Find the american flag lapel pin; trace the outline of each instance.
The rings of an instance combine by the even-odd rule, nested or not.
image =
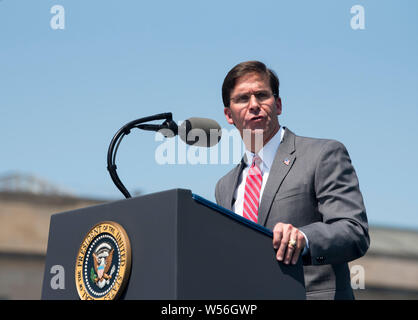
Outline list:
[[[288,166],[290,163],[290,161],[287,157],[283,162],[284,164]]]

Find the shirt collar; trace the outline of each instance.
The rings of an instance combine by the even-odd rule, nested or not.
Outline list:
[[[283,138],[285,129],[281,126],[279,130],[258,153],[259,156],[262,160],[261,168],[260,168],[262,172],[269,171],[273,163],[276,153],[281,142]],[[247,161],[247,165],[251,164],[255,155],[255,154],[247,150],[245,150]]]

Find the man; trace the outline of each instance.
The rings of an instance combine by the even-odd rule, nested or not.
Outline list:
[[[273,246],[277,251],[277,259],[286,264],[295,264],[301,255],[303,261],[307,299],[354,299],[350,278],[348,262],[357,259],[365,254],[369,246],[368,226],[366,213],[356,174],[345,146],[334,140],[316,139],[297,136],[290,129],[280,126],[278,117],[282,112],[282,104],[279,94],[279,81],[274,72],[258,61],[249,61],[238,64],[227,74],[222,87],[224,113],[228,123],[234,125],[239,131],[246,147],[245,155],[240,164],[219,180],[216,186],[215,195],[218,204],[239,214],[273,231]]]

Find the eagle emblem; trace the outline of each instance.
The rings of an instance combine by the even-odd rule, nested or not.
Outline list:
[[[115,270],[115,265],[112,266],[112,262],[114,250],[109,243],[103,242],[95,250],[92,255],[93,256],[94,268],[95,269],[91,268],[91,273],[90,278],[99,288],[103,288],[104,286],[109,284],[111,278]]]

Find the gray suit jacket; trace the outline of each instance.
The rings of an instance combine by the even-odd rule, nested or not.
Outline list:
[[[272,231],[277,222],[292,224],[306,234],[309,241],[309,253],[303,256],[304,270],[307,299],[353,299],[348,262],[365,255],[370,243],[366,213],[356,174],[347,151],[343,144],[334,140],[316,139],[297,136],[286,127],[284,136],[276,154],[259,206],[258,223]],[[216,202],[231,211],[234,202],[233,195],[245,164],[244,159],[237,166],[218,181],[215,191]]]

